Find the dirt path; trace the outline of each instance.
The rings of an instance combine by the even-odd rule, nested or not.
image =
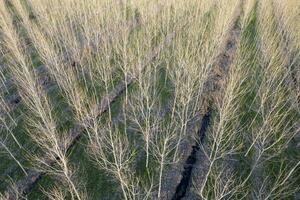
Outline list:
[[[197,133],[197,140],[193,146],[192,145],[192,150],[190,154],[185,162],[184,167],[184,169],[182,173],[182,177],[179,183],[176,187],[175,193],[174,194],[172,198],[172,200],[178,200],[182,199],[186,196],[189,191],[191,179],[192,179],[192,175],[195,169],[196,162],[198,161],[198,153],[201,149],[200,145],[204,142],[204,137],[205,139],[206,132],[210,124],[211,116],[211,110],[209,109],[202,119],[200,128]]]
[[[209,127],[211,118],[212,105],[208,105],[206,109],[206,113],[203,114],[202,120],[197,119],[196,123],[189,124],[188,132],[194,132],[196,136],[196,143],[193,137],[183,142],[180,151],[182,155],[179,162],[171,167],[169,175],[164,179],[165,185],[163,189],[163,199],[170,200],[179,200],[183,199],[188,200],[198,199],[190,189],[192,180],[199,180],[197,184],[201,184],[201,178],[205,173],[207,166],[206,166],[208,162],[202,151],[200,146],[205,142],[206,131]],[[237,21],[241,14],[242,10],[241,8],[243,1],[240,1],[240,5],[236,9],[228,34],[225,38],[224,43],[220,48],[223,49],[217,58],[216,62],[213,66],[214,70],[211,78],[206,85],[210,86],[204,90],[209,94],[207,98],[212,99],[219,96],[220,90],[223,86],[222,83],[227,74],[229,68],[233,60],[236,51],[237,45],[240,35],[240,28],[236,24]],[[215,73],[217,72],[223,72],[221,73]]]

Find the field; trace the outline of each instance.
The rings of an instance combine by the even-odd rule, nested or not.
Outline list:
[[[300,0],[93,0],[0,0],[0,200],[149,200],[300,200]]]

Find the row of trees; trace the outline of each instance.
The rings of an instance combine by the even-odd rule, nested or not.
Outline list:
[[[299,163],[293,142],[299,126],[299,105],[291,98],[298,95],[294,86],[287,83],[291,76],[291,67],[285,60],[299,50],[297,45],[291,47],[287,54],[285,47],[287,38],[296,41],[298,32],[291,24],[295,12],[288,13],[289,5],[280,1],[230,0],[213,1],[177,0],[162,2],[135,1],[59,0],[30,0],[26,1],[14,0],[8,1],[0,0],[0,12],[1,46],[6,69],[0,72],[0,82],[5,82],[10,76],[21,99],[20,105],[15,108],[22,115],[16,116],[14,110],[7,103],[6,96],[15,92],[8,89],[0,93],[0,146],[7,155],[0,158],[4,160],[12,160],[22,173],[18,178],[22,180],[30,180],[29,168],[40,176],[48,175],[53,181],[42,186],[37,198],[44,196],[50,199],[76,199],[80,200],[94,198],[123,199],[168,199],[173,193],[182,166],[178,164],[187,158],[185,144],[190,147],[195,143],[197,124],[207,109],[213,109],[212,122],[198,155],[199,161],[194,169],[192,191],[200,199],[277,199],[290,198],[297,190]],[[80,176],[89,166],[89,162],[93,164],[92,176],[105,177],[110,193],[99,192],[102,196],[95,196],[96,192],[106,185],[89,188],[90,183]],[[3,199],[26,198],[19,180],[8,192],[1,194]],[[41,77],[36,68],[36,62],[41,63],[55,87],[50,89],[41,83]],[[224,51],[229,51],[224,55],[235,54],[232,63],[222,63]],[[285,23],[282,27],[277,24],[276,9]],[[80,155],[71,149],[83,147],[85,151]],[[165,183],[167,179],[175,182]],[[54,93],[60,98],[53,98]],[[291,35],[284,37],[282,33]],[[32,149],[27,146],[37,147]]]

